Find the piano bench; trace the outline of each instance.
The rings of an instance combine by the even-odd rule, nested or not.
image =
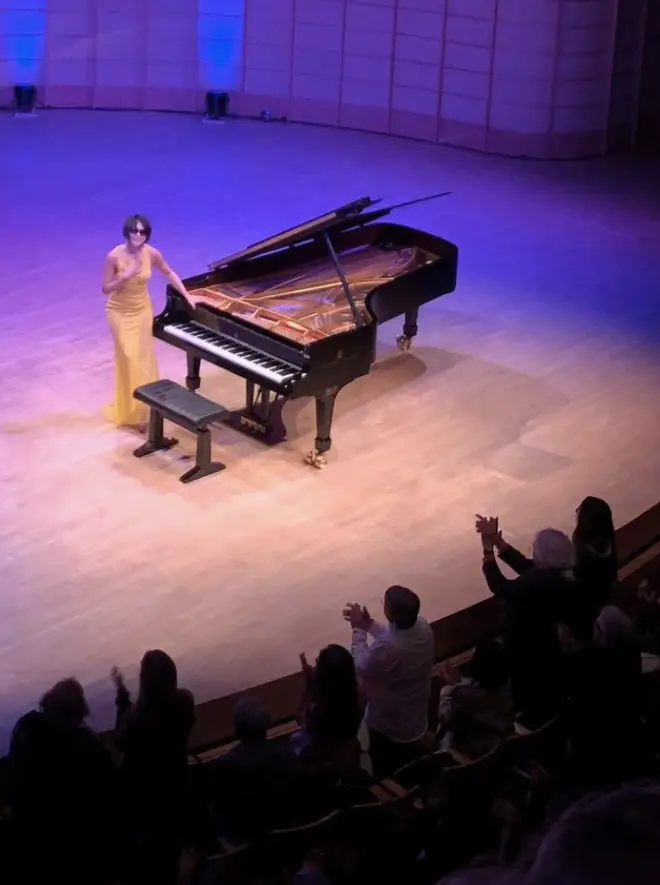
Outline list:
[[[227,415],[227,409],[184,387],[169,379],[162,379],[140,386],[134,390],[133,397],[150,406],[148,440],[133,452],[135,457],[143,457],[157,451],[166,450],[178,444],[178,440],[164,436],[163,423],[165,418],[196,435],[197,441],[195,466],[181,476],[179,481],[186,483],[220,471],[226,468],[224,463],[211,461],[211,434],[208,425]]]

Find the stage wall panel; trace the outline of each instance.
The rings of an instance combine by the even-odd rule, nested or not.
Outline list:
[[[273,117],[412,137],[476,149],[531,157],[576,157],[605,152],[611,131],[634,132],[636,99],[640,90],[647,0],[633,0],[625,6],[618,0],[222,0],[17,0],[0,0],[1,81],[7,101],[15,82],[35,82],[41,100],[52,107],[131,108],[149,110],[201,111],[207,89],[228,90],[233,113],[259,116],[265,110]]]

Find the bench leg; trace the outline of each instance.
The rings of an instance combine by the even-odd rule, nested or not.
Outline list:
[[[169,449],[178,444],[178,440],[174,438],[169,438],[164,436],[163,427],[163,417],[155,408],[150,407],[148,437],[147,441],[133,451],[134,457],[142,457],[153,453],[157,451]]]
[[[211,460],[211,432],[205,427],[197,430],[196,462],[194,467],[180,477],[181,483],[188,483],[201,478],[221,471],[225,469],[226,465],[221,462],[215,462]]]

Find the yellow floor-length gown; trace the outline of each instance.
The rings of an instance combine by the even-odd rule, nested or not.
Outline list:
[[[148,407],[133,398],[134,388],[158,379],[158,370],[155,353],[153,333],[153,310],[147,285],[151,275],[151,260],[147,248],[140,251],[141,270],[110,295],[106,304],[106,314],[114,341],[115,353],[115,391],[114,402],[104,410],[105,417],[117,426],[136,426],[146,422],[148,415]],[[135,260],[123,254],[121,246],[110,254],[115,258],[120,273]]]

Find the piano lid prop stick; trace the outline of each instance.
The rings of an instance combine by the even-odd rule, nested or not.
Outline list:
[[[357,327],[362,326],[362,318],[359,312],[345,276],[342,269],[337,255],[327,230],[322,233],[327,247],[327,248],[336,270],[339,276],[345,293],[352,311],[355,323]]]
[[[403,208],[443,197],[453,193],[448,191],[446,192],[441,192],[410,200],[395,204],[387,208],[387,212],[397,209]]]

